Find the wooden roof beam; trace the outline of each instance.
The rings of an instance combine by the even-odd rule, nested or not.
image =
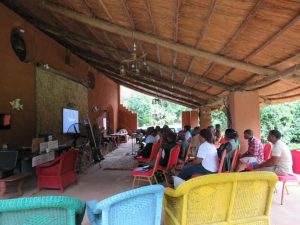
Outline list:
[[[199,97],[202,98],[206,100],[216,100],[219,98],[206,93],[190,87],[185,87],[180,84],[181,83],[173,82],[169,81],[171,80],[161,78],[152,74],[147,74],[149,73],[146,74],[142,74],[138,76],[133,76],[131,77],[143,78],[144,80],[148,80],[153,81],[159,84],[162,84],[168,87],[171,86],[176,89],[184,92],[189,94],[191,98],[192,97],[197,98]],[[74,53],[80,56],[84,59],[88,61],[90,63],[106,63],[106,65],[110,65],[113,68],[118,68],[118,62],[114,62],[110,60],[97,55],[91,55],[83,52],[82,50],[74,49]],[[173,90],[174,93],[177,90]],[[197,96],[191,96],[193,95],[191,94],[195,95]],[[199,102],[201,101],[199,98]]]
[[[276,39],[289,28],[297,22],[300,17],[300,14],[298,14],[283,27],[274,34],[268,39],[264,42],[257,48],[250,53],[241,60],[247,61],[252,57],[253,57],[265,48],[270,44]],[[233,68],[228,72],[220,78],[222,79],[232,72],[235,68]],[[251,74],[253,75],[249,78],[251,79],[256,74]],[[271,69],[272,66],[268,68]],[[274,71],[276,71],[275,69]]]
[[[278,31],[267,40],[263,43],[257,48],[245,57],[247,59],[248,59],[254,56],[265,48],[281,35],[283,33],[292,26],[299,20],[300,16],[300,14],[297,14],[294,18],[287,23],[287,24]]]
[[[228,57],[218,55],[201,50],[195,49],[192,47],[184,44],[174,43],[174,41],[166,40],[151,34],[146,34],[142,32],[127,28],[98,19],[89,17],[81,14],[74,11],[54,4],[48,1],[42,1],[39,5],[43,8],[55,13],[58,13],[62,15],[75,20],[93,27],[130,38],[134,36],[135,39],[168,48],[175,51],[183,53],[189,55],[206,59],[221,64],[243,70],[255,73],[262,74],[274,74],[274,70],[269,69],[249,63],[246,63],[239,60],[232,59]]]
[[[131,78],[125,77],[121,77],[119,74],[112,71],[108,69],[99,67],[100,66],[95,65],[95,68],[111,78],[112,79],[118,80],[120,82],[126,82],[129,84],[134,85],[140,87],[146,88],[149,92],[153,92],[156,95],[161,95],[166,96],[170,99],[176,100],[186,104],[195,106],[200,105],[198,102],[193,102],[195,101],[188,100],[184,97],[179,94],[172,95],[171,93],[171,97],[169,92],[165,89],[157,89],[159,88],[158,86],[145,83],[135,80],[134,80]]]
[[[211,3],[209,11],[204,25],[203,28],[200,33],[195,46],[196,49],[200,47],[201,42],[207,31],[207,29],[214,11],[216,3],[216,0],[212,0]],[[194,55],[190,61],[188,68],[188,72],[190,72],[192,68],[195,58],[195,56]]]
[[[146,9],[147,14],[151,23],[152,31],[153,34],[157,35],[156,27],[154,23],[151,11],[149,0],[144,0],[144,2]],[[160,50],[158,45],[156,44],[155,43],[156,49],[156,54],[157,60],[160,64],[161,61],[160,56]],[[160,75],[161,75],[161,71],[159,70]]]
[[[113,69],[109,69],[102,65],[101,65],[94,63],[92,65],[96,68],[104,72],[109,72],[120,79],[127,80],[132,83],[141,84],[148,87],[148,88],[153,89],[159,91],[167,92],[173,96],[177,96],[191,103],[197,104],[199,105],[205,103],[203,100],[191,95],[184,92],[178,91],[180,90],[175,91],[168,86],[167,85],[163,85],[159,83],[154,81],[144,80],[143,78],[136,76],[130,75],[122,76],[117,72],[113,71]]]
[[[251,90],[256,89],[260,87],[264,86],[273,82],[280,79],[287,79],[292,76],[297,75],[300,73],[300,64],[298,64],[294,66],[287,69],[283,71],[278,72],[274,75],[271,75],[266,77],[262,79],[249,84],[244,85],[243,84],[241,88],[247,90]]]
[[[114,19],[113,18],[106,6],[104,2],[102,1],[104,0],[98,0],[100,4],[105,12],[105,13],[108,17],[111,23],[114,23]],[[129,51],[131,50],[130,47],[129,47],[124,39],[124,38],[121,34],[120,37],[122,41],[126,47]],[[110,39],[108,38],[106,37],[106,39]]]
[[[195,105],[194,105],[184,102],[177,100],[174,99],[167,96],[165,96],[161,94],[157,94],[156,92],[150,91],[148,89],[136,86],[137,85],[130,84],[130,83],[115,79],[113,77],[106,75],[108,78],[121,85],[142,93],[148,95],[152,96],[153,97],[158,97],[165,100],[169,101],[173,103],[185,106],[193,109],[198,107]]]
[[[56,29],[54,29],[47,25],[47,26],[41,24],[37,24],[37,26],[41,29],[46,32],[51,33],[57,36],[64,37],[81,42],[94,47],[102,49],[102,50],[112,52],[119,56],[127,58],[129,57],[129,53],[122,50],[118,49],[96,42],[93,41],[85,37],[79,36],[79,35],[64,31]],[[158,69],[161,70],[172,73],[173,72],[178,75],[181,76],[185,77],[188,79],[193,79],[205,84],[214,86],[227,90],[233,90],[233,88],[228,85],[216,81],[208,78],[203,77],[199,75],[191,73],[181,70],[163,65],[150,60],[147,60],[148,65]]]
[[[249,12],[245,18],[236,31],[230,39],[225,45],[222,49],[219,54],[223,55],[231,44],[233,43],[240,34],[245,28],[249,21],[255,14],[257,10],[260,7],[264,0],[258,0],[251,10]],[[212,62],[209,67],[206,71],[203,76],[207,76],[212,70],[216,64],[215,62]],[[233,69],[229,69],[231,70],[227,72],[219,79],[217,80],[219,81],[223,80]],[[210,89],[212,87],[209,87],[206,91]]]

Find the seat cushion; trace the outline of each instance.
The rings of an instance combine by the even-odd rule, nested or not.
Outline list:
[[[153,169],[151,169],[147,171],[138,171],[139,167],[132,170],[132,175],[135,176],[148,176],[150,177],[152,175],[153,171]]]
[[[297,179],[297,177],[295,175],[291,174],[290,174],[286,176],[278,176],[278,180],[281,181],[296,181]]]

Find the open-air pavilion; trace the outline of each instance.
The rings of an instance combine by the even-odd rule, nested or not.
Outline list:
[[[200,116],[200,127],[206,127],[211,124],[210,112],[226,106],[232,127],[241,133],[249,127],[255,132],[256,136],[260,136],[260,123],[259,106],[297,100],[300,95],[300,2],[296,0],[248,0],[244,1],[228,0],[168,0],[164,1],[152,0],[78,0],[74,1],[40,0],[3,0],[0,4],[0,58],[0,83],[1,87],[0,104],[0,114],[10,116],[12,121],[9,129],[0,129],[0,145],[12,149],[20,149],[25,146],[30,146],[34,137],[47,134],[54,134],[61,145],[65,144],[67,138],[62,133],[62,108],[73,108],[79,112],[80,121],[88,117],[95,118],[93,108],[102,113],[96,118],[99,126],[107,126],[112,134],[120,128],[125,128],[131,133],[137,129],[137,115],[128,110],[120,104],[120,84],[137,91],[192,108],[192,112],[183,112],[183,124],[191,124]],[[281,214],[281,209],[288,210],[288,205],[278,209],[274,216]],[[246,142],[241,140],[241,150],[246,149]]]

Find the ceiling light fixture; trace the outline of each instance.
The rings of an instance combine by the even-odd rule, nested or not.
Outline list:
[[[120,71],[120,75],[124,76],[127,74],[140,75],[141,73],[141,71],[148,71],[149,68],[146,59],[146,55],[147,55],[144,51],[140,53],[137,50],[137,46],[135,42],[133,44],[133,49],[131,55],[130,53],[130,58],[122,60],[121,62]]]

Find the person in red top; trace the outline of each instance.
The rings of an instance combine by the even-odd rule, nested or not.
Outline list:
[[[244,137],[247,141],[248,139],[248,149],[245,153],[240,156],[239,161],[238,171],[240,171],[244,169],[247,164],[252,163],[256,163],[258,164],[262,162],[264,158],[264,155],[263,146],[261,142],[258,138],[254,137],[253,132],[251,129],[248,129],[244,131]]]

